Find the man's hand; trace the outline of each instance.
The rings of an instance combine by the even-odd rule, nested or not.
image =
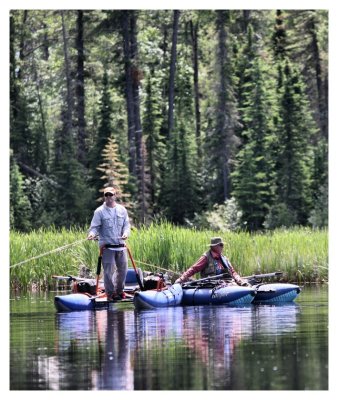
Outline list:
[[[127,240],[128,236],[124,234],[124,235],[121,236],[122,241],[123,240]]]
[[[180,278],[178,278],[175,282],[175,284],[179,283],[179,284],[183,283],[182,279]]]
[[[96,236],[96,235],[92,233],[88,235],[87,240],[95,240]]]
[[[246,287],[251,286],[247,281],[241,280],[240,285],[241,286],[242,286]]]

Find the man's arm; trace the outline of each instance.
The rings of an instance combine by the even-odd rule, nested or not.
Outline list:
[[[126,211],[126,215],[123,226],[122,231],[122,239],[125,240],[129,237],[130,233],[130,225],[129,218],[127,210]]]
[[[240,276],[235,270],[233,266],[232,266],[230,262],[226,257],[226,260],[228,268],[236,283],[241,286],[246,286],[249,284],[244,280],[240,277]]]
[[[194,264],[176,280],[175,283],[182,283],[187,281],[190,277],[199,272],[206,266],[207,262],[207,257],[203,255],[202,255],[198,261]]]
[[[90,227],[88,231],[88,234],[87,239],[89,240],[93,240],[99,233],[99,229],[101,225],[101,216],[99,212],[97,211],[95,211],[92,219]]]

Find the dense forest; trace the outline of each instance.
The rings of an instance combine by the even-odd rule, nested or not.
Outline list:
[[[10,16],[10,229],[26,231],[44,226],[87,226],[94,210],[102,200],[102,189],[110,184],[118,188],[119,201],[127,206],[135,226],[164,218],[175,224],[215,229],[245,229],[251,231],[294,225],[327,226],[328,215],[328,12],[322,10],[11,10]]]

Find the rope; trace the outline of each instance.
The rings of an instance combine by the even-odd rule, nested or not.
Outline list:
[[[27,259],[16,264],[10,266],[9,268],[13,268],[24,264],[34,260],[38,259],[42,257],[53,253],[60,252],[70,247],[85,241],[88,239],[86,238],[87,239],[82,239],[74,242],[70,244],[65,245],[47,252],[31,258],[29,259]]]
[[[135,261],[135,262],[145,265],[152,267],[156,268],[154,269],[159,269],[163,270],[167,272],[170,272],[177,275],[180,275],[180,272],[172,271],[174,270],[167,269],[151,264],[143,262],[136,260]]]

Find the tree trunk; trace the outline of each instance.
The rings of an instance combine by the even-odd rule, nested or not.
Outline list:
[[[43,22],[42,24],[44,32],[43,39],[43,59],[46,61],[50,60],[49,59],[49,49],[50,43],[48,35],[47,27],[46,23]],[[49,11],[48,10],[44,12],[44,18],[47,19],[47,16]]]
[[[77,137],[78,141],[78,159],[84,166],[87,161],[86,153],[87,154],[86,144],[85,105],[85,99],[84,66],[84,52],[83,29],[83,11],[79,10],[77,12],[77,37],[76,41],[77,53],[77,76],[76,87],[77,107],[78,133]]]
[[[197,151],[198,157],[200,160],[202,156],[201,141],[201,120],[200,109],[199,96],[200,98],[199,89],[199,73],[198,66],[199,68],[198,59],[198,22],[195,26],[191,20],[190,23],[190,28],[191,34],[193,55],[194,83],[195,110],[196,131],[196,135]]]
[[[246,34],[248,26],[250,22],[251,15],[249,14],[251,14],[251,10],[243,10],[243,32],[245,32]]]
[[[66,112],[66,129],[67,135],[72,136],[72,119],[73,109],[71,89],[71,82],[70,63],[68,49],[68,41],[65,23],[64,16],[64,11],[61,11],[62,23],[63,46],[64,54],[66,85],[66,103],[67,107]]]
[[[42,160],[38,166],[41,173],[47,173],[47,166],[49,155],[49,149],[48,144],[46,124],[46,120],[44,110],[41,93],[41,81],[36,64],[34,54],[33,56],[33,62],[32,64],[33,68],[34,80],[36,84],[37,97],[39,110],[41,121],[41,132],[39,133],[40,137],[39,139],[38,147],[35,151],[39,152],[39,158],[37,155],[36,159]]]
[[[316,80],[317,87],[318,105],[321,132],[324,138],[328,139],[327,111],[327,104],[325,101],[325,97],[322,72],[320,57],[316,27],[314,19],[312,18],[309,24],[309,30],[311,37],[312,41],[311,45],[315,64]]]
[[[174,83],[175,78],[176,64],[177,50],[176,52],[177,45],[178,27],[178,23],[180,12],[179,10],[173,10],[173,33],[172,38],[171,59],[170,68],[169,87],[169,91],[168,114],[168,138],[170,138],[174,125],[174,103],[175,81]]]
[[[22,77],[22,67],[25,56],[24,55],[24,47],[25,35],[25,31],[26,27],[25,27],[28,15],[28,11],[26,10],[24,10],[23,15],[22,25],[22,29],[20,37],[19,55],[20,61],[20,66],[18,70],[17,75],[18,81],[20,81]]]
[[[129,171],[132,175],[136,177],[136,160],[135,137],[135,118],[134,114],[133,93],[132,71],[132,67],[130,43],[129,22],[130,18],[129,15],[129,11],[123,11],[122,27],[123,37],[124,62],[125,76],[125,89],[127,110],[128,132],[129,156]]]
[[[14,17],[11,14],[10,19],[10,104],[11,126],[16,119],[17,115],[18,90],[16,82],[16,68],[15,49],[14,42],[16,33]]]
[[[227,56],[225,23],[226,21],[226,15],[227,11],[222,10],[217,12],[217,18],[216,22],[218,34],[218,55],[219,77],[218,109],[217,112],[218,116],[217,127],[217,133],[220,138],[220,159],[222,163],[221,168],[221,176],[223,187],[223,200],[228,199],[229,194],[228,185],[229,179],[228,156],[228,144],[227,129],[229,129],[228,113],[226,100],[227,98],[226,71],[226,60]]]
[[[136,15],[134,10],[130,10],[130,45],[132,65],[132,87],[133,99],[134,117],[135,133],[136,155],[136,167],[138,181],[140,209],[141,213],[141,221],[145,222],[146,211],[145,192],[145,178],[144,155],[142,137],[142,129],[140,113],[139,84],[142,74],[138,67],[138,45],[137,40]]]

